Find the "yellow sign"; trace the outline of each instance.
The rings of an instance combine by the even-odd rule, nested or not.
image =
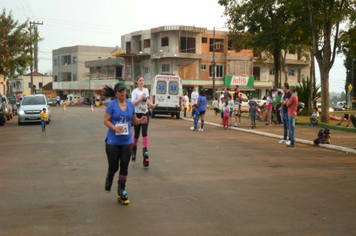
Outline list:
[[[353,87],[351,83],[350,83],[348,87],[349,91],[351,91]]]

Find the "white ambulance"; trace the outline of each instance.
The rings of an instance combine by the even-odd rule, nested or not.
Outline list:
[[[183,90],[182,86],[182,82],[179,76],[176,75],[160,74],[155,76],[151,86],[150,97],[151,102],[155,105],[155,109],[151,109],[150,112],[153,119],[156,114],[169,114],[174,118],[174,114],[178,120],[180,117],[180,113],[182,102]]]

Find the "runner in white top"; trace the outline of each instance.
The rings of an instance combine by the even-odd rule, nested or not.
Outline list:
[[[188,92],[186,92],[186,93],[183,99],[184,99],[184,117],[186,117],[186,112],[189,106],[189,101]]]
[[[149,98],[149,92],[147,88],[144,88],[144,79],[142,76],[138,76],[137,79],[137,86],[139,86],[132,91],[131,100],[135,107],[136,116],[140,119],[143,115],[147,117],[147,123],[134,126],[134,143],[132,157],[132,162],[135,162],[136,158],[137,145],[140,134],[141,126],[142,128],[142,135],[143,151],[144,161],[143,159],[143,164],[147,167],[149,162],[148,159],[148,138],[147,134],[149,121],[148,116],[148,112],[147,105],[150,105],[154,110],[155,106],[155,105],[151,103],[150,99]]]

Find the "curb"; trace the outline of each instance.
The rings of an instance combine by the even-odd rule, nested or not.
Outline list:
[[[277,135],[269,133],[253,130],[243,128],[229,127],[229,129],[240,131],[252,134],[255,134],[263,136],[268,137],[279,139],[283,139],[283,136],[281,135]],[[329,144],[319,144],[319,147],[340,151],[348,153],[352,153],[356,154],[356,150],[355,149],[338,146]],[[315,142],[302,139],[296,139],[295,142],[296,142],[309,145],[314,145],[314,143]],[[217,127],[221,127],[221,125],[215,123],[204,121],[204,124],[206,124]],[[183,118],[181,119],[188,121],[193,121],[193,119]]]

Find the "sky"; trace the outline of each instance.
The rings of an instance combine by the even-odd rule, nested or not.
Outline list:
[[[210,30],[214,28],[221,30],[226,30],[225,25],[227,18],[223,16],[224,8],[218,4],[218,0],[182,0],[176,1],[158,0],[61,0],[2,0],[0,5],[1,10],[6,9],[7,14],[12,11],[13,18],[22,22],[27,20],[43,22],[43,24],[37,27],[43,39],[39,44],[39,71],[43,73],[48,73],[52,71],[52,50],[64,47],[79,45],[109,46],[110,47],[121,46],[121,35],[135,31],[148,29],[166,25],[182,25],[204,27]],[[343,64],[344,57],[339,55],[336,59],[335,63],[329,75],[330,92],[339,92],[343,91],[346,77],[346,70]],[[316,71],[317,83],[320,83],[320,74],[317,66]]]

